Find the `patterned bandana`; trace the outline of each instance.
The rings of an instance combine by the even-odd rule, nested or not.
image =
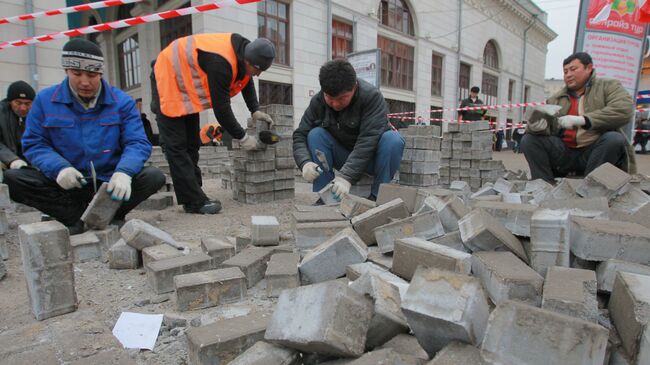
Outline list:
[[[61,61],[62,67],[65,69],[76,69],[90,72],[103,73],[104,58],[103,57],[81,52],[75,51],[63,51]]]

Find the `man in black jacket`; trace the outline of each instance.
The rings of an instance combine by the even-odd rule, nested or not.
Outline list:
[[[332,192],[338,197],[348,193],[352,184],[357,182],[365,172],[375,176],[369,199],[376,199],[380,184],[390,182],[399,167],[405,142],[398,132],[391,130],[387,117],[388,110],[383,97],[379,90],[363,80],[357,79],[355,70],[348,61],[337,59],[326,63],[320,69],[319,78],[321,89],[312,99],[293,135],[294,160],[308,182],[313,182],[313,191],[319,191],[332,181]],[[339,170],[339,176],[335,177],[334,171],[323,167],[316,157],[317,149],[325,155],[329,167]]]
[[[8,87],[6,98],[0,102],[0,161],[6,167],[12,169],[18,169],[28,165],[22,153],[22,148],[21,141],[22,135],[25,130],[25,121],[35,95],[34,89],[27,83],[23,81],[15,81]]]
[[[470,97],[463,99],[461,103],[460,108],[473,107],[479,107],[484,105],[484,102],[477,97],[481,89],[477,86],[473,86],[470,90]],[[465,110],[458,112],[458,121],[473,121],[482,120],[487,110]]]

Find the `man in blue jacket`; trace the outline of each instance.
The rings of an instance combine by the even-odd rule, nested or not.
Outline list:
[[[102,80],[103,68],[103,55],[98,46],[85,39],[75,38],[63,45],[62,64],[67,76],[62,83],[45,89],[38,93],[28,116],[26,128],[22,138],[24,155],[36,169],[18,169],[5,171],[4,182],[9,186],[11,199],[36,208],[68,226],[71,234],[81,233],[84,226],[79,219],[94,195],[91,173],[91,161],[96,172],[97,183],[108,182],[108,191],[113,199],[123,202],[113,220],[123,220],[127,213],[165,184],[165,178],[161,171],[152,167],[144,167],[152,148],[145,134],[139,113],[132,98],[124,92]]]

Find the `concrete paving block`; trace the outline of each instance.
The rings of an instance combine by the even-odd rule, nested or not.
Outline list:
[[[650,322],[650,276],[636,274],[625,272],[618,272],[613,287],[608,306],[610,317],[618,332],[624,349],[632,358],[635,364],[645,364],[649,362],[640,362],[639,360],[643,358],[647,361],[650,350],[650,336],[648,323]]]
[[[480,189],[475,192],[475,193],[471,194],[469,198],[472,200],[481,197],[491,196],[493,197],[498,195],[498,192],[495,191],[492,186],[485,186]]]
[[[203,237],[201,240],[201,248],[203,252],[209,255],[213,258],[213,266],[218,267],[225,261],[229,259],[235,255],[235,249],[234,245],[229,242],[225,239],[218,238],[212,237]]]
[[[624,193],[618,196],[611,201],[610,206],[613,209],[623,211],[629,214],[633,214],[645,206],[650,203],[650,195],[647,194],[642,190],[636,187],[632,187]]]
[[[181,256],[188,253],[171,246],[167,244],[161,244],[159,245],[151,246],[147,247],[141,251],[142,255],[143,266],[146,267],[152,262]]]
[[[119,239],[108,251],[108,256],[109,268],[114,269],[136,269],[140,266],[141,257],[140,252],[125,243],[124,239]]]
[[[379,248],[379,252],[384,253],[388,253],[393,251],[394,243],[397,239],[409,237],[415,237],[427,240],[444,235],[444,230],[437,212],[435,211],[431,211],[423,213],[416,214],[406,218],[379,226],[374,229],[375,238]]]
[[[611,208],[609,212],[609,219],[619,221],[625,221],[639,224],[648,228],[650,228],[650,220],[646,218],[650,216],[650,203],[646,203],[631,213],[629,210],[622,210],[615,208]]]
[[[469,275],[471,271],[472,263],[471,255],[467,253],[421,239],[417,238],[404,238],[396,241],[393,257],[393,263],[392,272],[407,280],[411,280],[418,266],[430,267]]]
[[[340,200],[336,198],[332,191],[333,184],[327,184],[324,188],[319,191],[318,194],[320,198],[325,204],[326,205],[335,205],[340,203]]]
[[[482,209],[500,221],[511,233],[519,236],[528,237],[530,236],[530,221],[533,214],[538,208],[536,205],[528,204],[501,202],[489,202],[481,201],[475,203],[473,207]]]
[[[496,219],[481,209],[475,209],[459,220],[459,230],[464,244],[472,251],[491,251],[497,249],[506,249],[512,252],[528,264],[528,259],[520,241]]]
[[[178,246],[176,242],[171,235],[139,219],[131,219],[124,224],[120,230],[121,235],[125,242],[140,251],[146,247],[152,246],[165,243],[175,247]]]
[[[391,219],[402,219],[410,216],[407,206],[400,198],[398,198],[384,204],[378,206],[352,218],[351,222],[354,229],[366,244],[369,245],[376,243],[375,237],[373,229],[381,225],[386,224],[391,222]]]
[[[530,258],[530,266],[541,275],[545,276],[548,268],[554,266],[570,267],[570,238],[569,231],[570,223],[569,212],[564,210],[539,209],[532,214],[531,220],[530,249],[527,251]]]
[[[364,354],[360,357],[348,363],[348,365],[380,365],[384,364],[409,365],[421,365],[421,360],[420,360],[408,355],[398,353],[391,349],[381,349],[373,351]]]
[[[107,192],[108,184],[104,182],[100,186],[86,209],[80,219],[89,227],[93,229],[99,229],[97,230],[105,229],[114,217],[122,202],[111,199],[111,194]]]
[[[472,254],[472,271],[475,277],[479,278],[493,303],[500,304],[508,300],[516,300],[528,303],[537,306],[541,305],[542,293],[542,289],[544,282],[544,278],[524,263],[518,258],[510,252],[491,252],[483,251]]]
[[[244,300],[247,294],[246,282],[246,278],[243,272],[237,267],[230,268],[211,270],[174,276],[173,280],[175,289],[176,307],[178,311],[186,311],[212,307],[224,304],[238,302]]]
[[[377,206],[376,202],[350,194],[346,194],[342,199],[339,208],[340,213],[347,218],[350,219],[371,209]]]
[[[503,194],[512,192],[516,189],[514,183],[508,180],[502,178],[498,178],[500,179],[497,179],[492,188],[497,192]]]
[[[347,221],[346,217],[343,216],[340,212],[340,206],[339,209],[322,209],[317,211],[313,211],[307,212],[296,211],[292,213],[293,219],[294,224],[301,223],[329,222],[334,221]]]
[[[276,217],[272,216],[251,216],[251,243],[256,246],[271,246],[279,244],[279,223]]]
[[[116,225],[108,225],[107,227],[101,230],[89,230],[88,232],[94,233],[100,241],[100,245],[104,254],[112,247],[114,243],[121,239],[121,236],[119,231],[119,227]]]
[[[380,266],[388,270],[392,269],[393,259],[392,254],[388,255],[389,254],[383,254],[377,251],[373,251],[369,250],[374,247],[370,247],[368,252],[368,256],[367,258],[368,262],[371,262]]]
[[[381,348],[389,348],[396,352],[400,354],[406,355],[410,355],[414,357],[423,361],[427,361],[429,357],[420,344],[415,336],[408,334],[399,334],[394,337],[381,346]]]
[[[1,234],[0,237],[0,261],[9,259],[9,249],[7,239],[7,235],[5,234]]]
[[[346,284],[339,281],[330,281],[282,291],[265,335],[265,340],[284,346],[305,352],[344,357],[357,357],[364,353],[366,337],[372,316],[373,307],[371,299],[350,289]]]
[[[6,266],[3,260],[0,260],[0,280],[4,278],[6,276],[7,272]]]
[[[300,255],[295,253],[277,253],[272,255],[267,265],[267,268],[265,273],[267,294],[268,297],[278,297],[283,290],[293,288],[300,286],[300,277],[298,267],[300,260]]]
[[[364,262],[367,258],[367,248],[357,233],[353,230],[349,228],[344,230],[307,253],[299,265],[301,279],[308,283],[316,283],[329,280],[332,280],[345,275],[347,266],[353,264]]]
[[[174,287],[173,278],[177,275],[203,271],[212,269],[212,257],[203,253],[194,253],[192,254],[169,258],[151,262],[145,267],[148,281],[151,287],[157,295],[173,291]]]
[[[355,281],[363,275],[369,273],[376,276],[380,277],[381,279],[399,287],[399,286],[405,284],[409,283],[405,280],[382,267],[370,262],[365,262],[357,264],[348,265],[346,269],[346,277],[351,281]]]
[[[228,364],[231,365],[298,365],[301,363],[299,353],[295,350],[272,344],[263,341],[259,341]]]
[[[8,220],[7,213],[4,209],[0,209],[0,234],[4,234],[8,232],[9,229],[8,224],[9,226]]]
[[[650,264],[650,229],[635,223],[573,217],[571,221],[570,233],[571,251],[578,258],[590,261],[604,261],[608,259],[615,259],[644,264]]]
[[[566,179],[562,179],[547,193],[543,200],[559,200],[578,199],[579,197],[575,191],[572,185]],[[537,201],[537,203],[541,203],[541,201]]]
[[[247,287],[251,288],[264,278],[265,272],[267,268],[267,263],[274,252],[272,248],[268,247],[249,247],[222,263],[221,267],[239,267],[246,276],[247,282]]]
[[[84,262],[99,259],[102,255],[100,241],[94,233],[90,232],[83,232],[85,233],[70,236],[70,243],[74,262]]]
[[[166,208],[174,205],[174,199],[173,194],[166,192],[161,193],[157,193],[153,194],[139,204],[135,209],[142,210],[153,210],[157,211],[166,209]]]
[[[449,196],[446,198],[441,198],[433,196],[425,198],[421,211],[428,210],[434,210],[438,212],[442,224],[445,232],[452,232],[458,230],[458,221],[467,214],[469,210],[461,199],[456,196]]]
[[[488,364],[483,358],[480,351],[477,347],[455,341],[450,343],[437,353],[435,357],[429,362],[426,365],[488,365]]]
[[[0,184],[0,209],[3,209],[11,207],[12,202],[10,198],[9,189],[9,187],[5,184]],[[2,180],[1,177],[0,180]]]
[[[72,260],[72,252],[70,245],[69,231],[64,225],[56,221],[49,221],[22,225],[18,226],[18,235],[21,248],[22,260],[31,308],[37,320],[42,320],[75,311],[77,307],[77,297],[74,282],[74,274]]]
[[[581,211],[586,212],[597,212],[601,215],[607,216],[609,212],[608,200],[603,197],[595,197],[593,198],[582,198],[558,200],[545,200],[539,204],[540,208],[543,208],[559,210],[564,209],[568,210],[572,213]]]
[[[585,320],[591,322],[598,323],[597,281],[595,271],[561,267],[550,267],[547,272],[544,284],[544,292],[542,302],[542,308]]]
[[[616,275],[618,271],[650,276],[650,266],[649,266],[620,260],[610,259],[598,264],[596,275],[598,283],[598,290],[602,292],[611,293]]]
[[[307,223],[296,223],[294,234],[296,244],[296,248],[300,251],[307,251],[312,249],[329,239],[344,229],[351,227],[350,221],[329,221],[331,222]]]
[[[442,270],[420,267],[415,273],[405,296],[402,300],[402,308],[411,329],[424,349],[431,357],[451,342],[456,340],[476,345],[480,343],[483,337],[490,310],[486,295],[478,279],[465,275]]]
[[[374,311],[368,330],[366,340],[366,349],[373,349],[379,347],[398,334],[408,332],[408,327],[405,316],[401,311],[401,302],[399,289],[395,286],[375,275],[368,273],[361,276],[360,278],[349,284],[349,287],[361,294],[367,295],[372,299]]]
[[[457,229],[456,231],[450,232],[442,236],[428,240],[431,242],[445,246],[462,252],[471,253],[464,245],[461,238],[460,233]]]
[[[513,301],[509,301],[501,304],[491,313],[483,342],[481,346],[482,352],[489,363],[510,364],[545,365],[552,364],[601,365],[604,361],[608,338],[608,330],[602,326],[572,317]]]
[[[259,312],[255,312],[248,315],[218,321],[208,325],[199,327],[190,327],[186,332],[186,336],[188,344],[188,361],[189,365],[202,365],[227,364],[256,343],[262,341],[271,315]]]
[[[630,187],[631,176],[622,170],[609,163],[605,163],[592,171],[582,180],[582,184],[576,189],[576,193],[581,196],[586,198],[593,197],[604,197],[610,200],[623,193]]]
[[[405,203],[409,213],[415,212],[415,209],[417,200],[418,188],[396,184],[380,184],[379,190],[376,202],[377,206],[387,203],[395,199],[400,198]]]

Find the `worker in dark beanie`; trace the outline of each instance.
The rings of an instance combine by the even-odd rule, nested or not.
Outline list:
[[[97,188],[104,182],[108,183],[107,190],[113,200],[121,201],[121,205],[114,217],[113,224],[119,224],[123,222],[127,213],[141,202],[159,190],[165,184],[165,177],[159,169],[144,166],[151,153],[152,147],[145,134],[135,102],[129,95],[103,80],[104,62],[102,51],[96,44],[81,38],[73,38],[64,45],[61,60],[66,77],[61,83],[40,91],[34,100],[32,109],[29,114],[22,139],[23,153],[36,169],[8,170],[4,176],[4,181],[9,187],[11,200],[36,208],[68,226],[71,235],[85,231],[84,223],[79,219],[95,194]]]
[[[6,98],[0,101],[0,158],[3,168],[19,169],[28,165],[23,155],[22,150],[21,139],[25,129],[25,123],[27,115],[31,108],[35,95],[34,89],[27,83],[23,81],[16,81],[8,86]]]
[[[198,166],[199,150],[201,145],[199,112],[211,108],[220,126],[237,141],[243,150],[257,150],[258,141],[256,136],[247,134],[233,114],[230,99],[241,92],[253,119],[273,123],[269,115],[259,110],[259,105],[252,77],[257,76],[270,67],[275,57],[275,48],[272,42],[264,38],[259,38],[251,42],[237,33],[216,33],[212,34],[199,34],[176,39],[159,54],[155,62],[151,76],[152,84],[152,110],[155,114],[165,155],[168,161],[178,203],[183,205],[185,212],[197,214],[216,214],[222,209],[219,200],[210,200],[202,190],[201,170]]]

